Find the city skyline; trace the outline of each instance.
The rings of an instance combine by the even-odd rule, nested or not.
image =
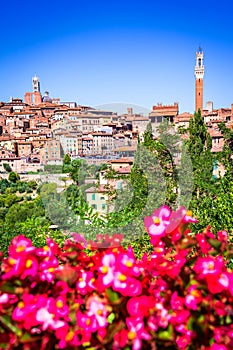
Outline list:
[[[204,84],[204,108],[207,101],[213,101],[214,108],[229,107],[233,101],[231,86],[233,75],[231,64],[233,57],[233,35],[229,21],[225,21],[233,6],[229,0],[218,3],[207,1],[200,6],[195,2],[189,3],[191,11],[183,1],[161,3],[157,4],[147,0],[141,3],[131,1],[112,3],[104,1],[84,3],[79,1],[68,0],[64,5],[60,2],[51,1],[39,8],[37,3],[27,1],[13,2],[10,10],[4,2],[2,12],[10,11],[10,22],[6,15],[2,19],[2,25],[4,29],[1,34],[2,49],[0,55],[0,74],[1,78],[0,101],[9,101],[11,97],[23,98],[26,91],[31,91],[31,79],[36,74],[40,79],[42,96],[47,89],[52,97],[58,97],[63,101],[76,101],[80,104],[94,106],[114,104],[137,105],[149,110],[157,103],[170,104],[179,102],[179,112],[195,112],[195,79],[194,75],[195,55],[199,45],[203,48],[205,69]]]

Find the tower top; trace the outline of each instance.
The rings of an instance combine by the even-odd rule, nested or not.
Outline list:
[[[36,75],[32,78],[32,82],[33,92],[40,92],[40,83],[39,79]]]
[[[203,65],[204,56],[203,52],[200,46],[199,46],[198,50],[196,53],[196,62],[194,71],[195,77],[195,109],[197,112],[200,108],[201,112],[203,109],[203,88],[204,68],[204,63]]]
[[[195,73],[195,78],[198,79],[203,79],[204,75],[204,56],[203,51],[199,45],[198,51],[196,52],[196,56]]]

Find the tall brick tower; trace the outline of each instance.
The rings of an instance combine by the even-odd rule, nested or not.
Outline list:
[[[201,47],[199,47],[197,53],[196,51],[196,56],[195,75],[195,111],[198,111],[198,109],[203,110],[203,80],[204,74],[203,55],[204,57]]]

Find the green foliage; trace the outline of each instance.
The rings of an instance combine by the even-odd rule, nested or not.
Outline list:
[[[8,181],[15,183],[19,180],[20,180],[20,177],[18,173],[14,172],[10,172],[9,175],[8,179],[10,180]]]
[[[198,219],[198,223],[192,226],[193,232],[198,232],[202,230],[208,225],[210,226],[212,231],[215,232],[226,229],[231,234],[233,229],[233,217],[232,213],[233,201],[233,173],[232,169],[233,163],[232,159],[233,145],[233,132],[223,123],[219,124],[219,128],[223,135],[225,142],[223,150],[214,157],[211,152],[212,141],[200,112],[194,114],[194,118],[190,120],[189,129],[189,138],[187,144],[192,162],[193,168],[194,189],[192,199],[190,205],[194,216]],[[225,166],[226,172],[223,177],[213,178],[213,164],[217,161]]]
[[[198,197],[205,196],[213,182],[213,163],[214,161],[212,153],[211,154],[212,141],[211,137],[207,131],[207,128],[205,124],[204,119],[201,115],[201,111],[200,110],[194,114],[194,118],[191,117],[188,130],[189,134],[189,137],[186,143],[192,163],[193,170],[194,184],[194,195]]]
[[[12,170],[9,164],[10,163],[3,163],[3,166],[7,173],[8,171],[9,173],[13,171]]]
[[[63,158],[62,172],[64,173],[68,173],[70,171],[71,159],[69,155],[67,154],[65,154]]]
[[[46,173],[57,174],[62,173],[62,165],[45,165],[44,168],[44,172]]]
[[[0,227],[0,233],[1,237],[0,246],[0,250],[4,255],[8,255],[8,248],[11,241],[14,237],[18,235],[23,233],[26,237],[32,240],[33,244],[37,247],[42,247],[46,245],[46,237],[50,236],[49,237],[53,239],[61,246],[64,242],[67,237],[64,233],[58,230],[52,230],[49,228],[50,224],[46,219],[40,217],[34,218],[36,217],[27,218],[24,222],[16,222],[15,224],[7,223],[3,223]]]
[[[223,122],[218,124],[219,129],[222,134],[224,138],[224,144],[222,152],[219,152],[217,159],[224,165],[226,173],[225,174],[225,178],[227,178],[232,181],[233,177],[233,132],[231,129],[227,128],[225,124]]]

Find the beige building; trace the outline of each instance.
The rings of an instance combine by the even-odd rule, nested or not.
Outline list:
[[[108,210],[108,192],[105,188],[104,185],[101,185],[97,188],[94,186],[86,190],[86,200],[89,205],[93,208],[95,212],[97,212],[102,215],[107,214]]]

